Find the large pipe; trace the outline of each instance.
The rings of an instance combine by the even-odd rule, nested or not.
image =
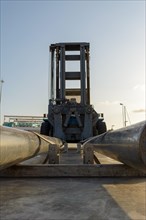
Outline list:
[[[56,138],[51,137],[43,136],[34,132],[30,132],[17,129],[0,126],[0,170],[4,169],[8,167],[21,162],[30,158],[35,157],[35,156],[43,153],[48,152],[49,146],[51,144],[55,144],[59,146],[59,148],[63,144],[61,140]]]
[[[110,131],[98,136],[91,138],[85,142],[83,146],[84,146],[88,143],[92,144],[95,151],[96,151],[104,155],[121,162],[128,165],[129,166],[142,171],[146,174],[146,121],[144,121],[139,123],[119,129],[114,131]]]

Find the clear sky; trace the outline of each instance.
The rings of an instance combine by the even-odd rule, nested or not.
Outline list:
[[[109,130],[114,124],[114,130],[123,126],[122,121],[122,107],[119,103],[123,103],[126,107],[132,124],[140,121],[145,120],[145,38],[145,0],[129,1],[69,1],[25,1],[1,0],[1,79],[5,81],[2,88],[1,115],[3,121],[3,115],[9,114],[14,115],[42,115],[47,112],[48,100],[48,84],[49,62],[49,52],[48,48],[51,43],[64,42],[90,42],[91,102],[98,113],[103,111]]]

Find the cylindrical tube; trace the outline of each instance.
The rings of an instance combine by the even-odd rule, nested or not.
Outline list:
[[[56,138],[39,135],[39,134],[21,130],[17,129],[0,126],[0,170],[1,170],[10,166],[16,164],[25,160],[33,157],[39,154],[47,152],[49,148],[49,144],[57,144],[58,146],[62,146],[62,142],[61,140]]]
[[[114,131],[110,131],[98,136],[92,138],[85,142],[84,144],[89,143],[93,144],[94,148],[94,150],[104,155],[114,159],[130,166],[136,169],[138,169],[146,173],[146,121],[144,121],[139,123],[119,129]]]

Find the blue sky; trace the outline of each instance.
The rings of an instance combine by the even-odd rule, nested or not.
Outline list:
[[[113,125],[117,128],[122,127],[122,111],[120,102],[126,106],[132,124],[141,121],[145,119],[145,1],[48,1],[6,1],[1,1],[1,77],[4,81],[2,89],[1,118],[3,121],[3,115],[9,114],[14,115],[42,115],[47,112],[48,100],[49,48],[49,44],[60,42],[90,42],[91,101],[96,111],[104,113],[108,128]]]

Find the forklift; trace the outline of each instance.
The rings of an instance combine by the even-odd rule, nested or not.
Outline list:
[[[50,96],[48,108],[48,114],[44,116],[44,120],[41,126],[40,133],[44,135],[55,137],[63,140],[68,143],[75,143],[83,141],[94,136],[99,135],[107,131],[106,124],[104,121],[103,113],[100,114],[96,112],[92,105],[90,103],[90,77],[89,54],[90,44],[85,42],[79,42],[77,43],[58,43],[50,45],[50,65],[51,69],[50,74]]]

